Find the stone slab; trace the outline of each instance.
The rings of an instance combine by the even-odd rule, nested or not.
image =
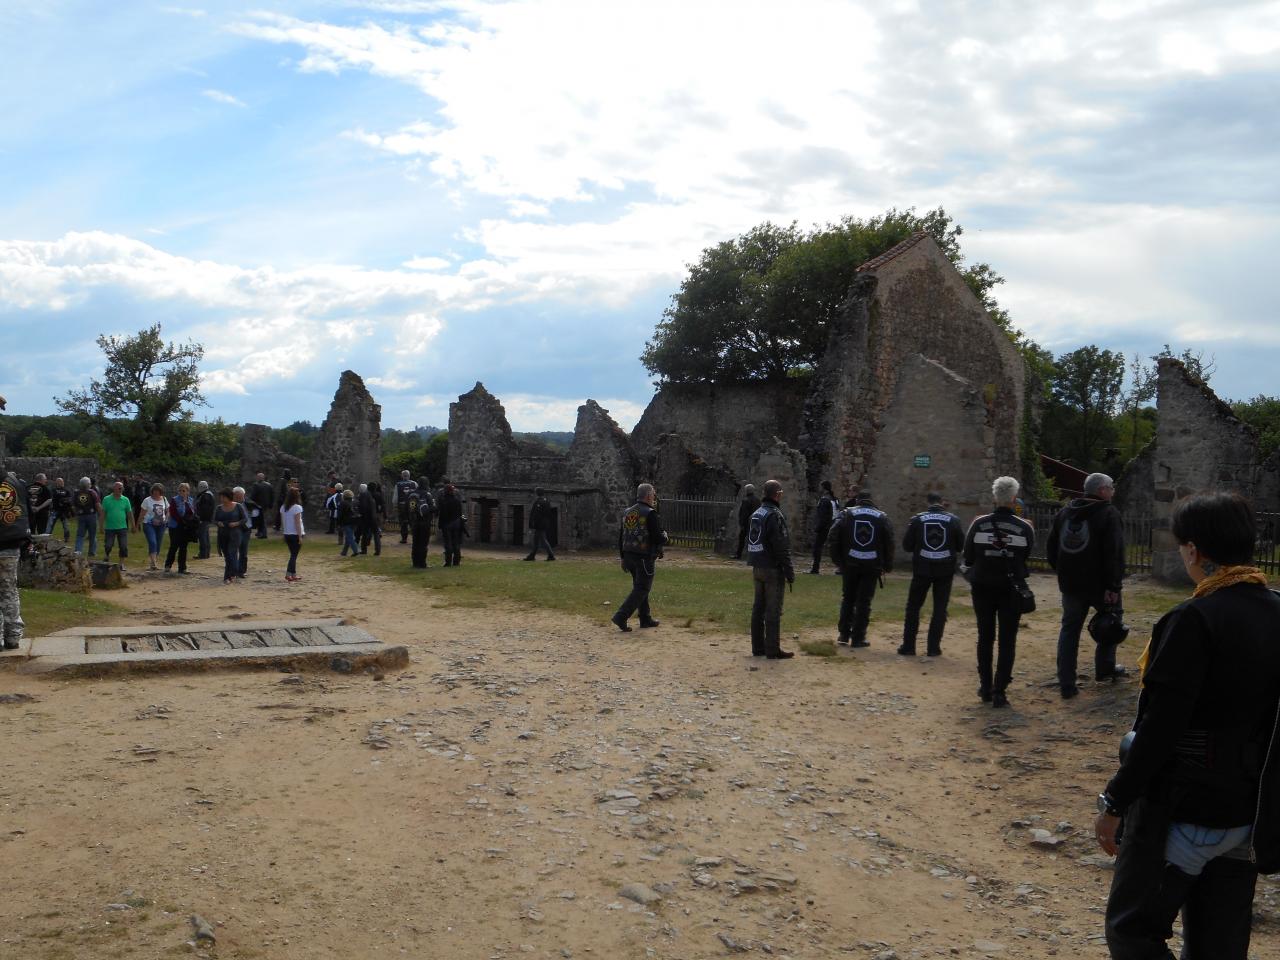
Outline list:
[[[19,641],[19,648],[12,650],[0,649],[0,662],[24,660],[28,657],[32,644],[32,638],[25,637]]]
[[[363,629],[352,626],[326,626],[320,632],[327,636],[332,643],[341,644],[355,644],[376,642],[375,638]]]
[[[337,669],[344,673],[361,671],[367,668],[398,669],[409,665],[408,647],[374,642],[366,644],[335,644],[318,647],[265,648],[124,654],[92,654],[30,658],[19,668],[21,673],[92,677],[219,669],[250,669],[255,668],[286,669],[292,671]]]
[[[122,637],[171,633],[182,634],[194,632],[217,631],[238,631],[339,626],[344,622],[341,618],[324,618],[311,620],[233,621],[160,626],[154,625],[135,627],[75,627],[56,632],[52,636],[75,635],[87,637]]]
[[[47,636],[34,638],[30,642],[30,650],[29,655],[33,657],[56,656],[80,656],[86,652],[86,643],[83,636]]]

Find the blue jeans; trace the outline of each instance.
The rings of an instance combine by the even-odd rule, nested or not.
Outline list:
[[[156,555],[160,553],[166,527],[156,525],[148,522],[142,525],[146,540],[147,540],[149,554]]]
[[[1091,609],[1101,609],[1102,597],[1062,593],[1062,617],[1057,649],[1057,671],[1060,688],[1064,690],[1074,689],[1076,685],[1078,650],[1081,632]],[[1095,678],[1104,678],[1114,673],[1116,645],[1095,645]],[[1121,613],[1121,607],[1118,603],[1112,608],[1117,614]]]
[[[217,545],[224,559],[224,581],[230,581],[239,574],[239,556],[240,534],[238,529],[224,528],[217,531]]]
[[[51,513],[49,519],[46,533],[52,535],[60,522],[62,526],[63,536],[64,543],[69,537],[69,526],[67,517]]]
[[[86,536],[88,540],[88,551],[87,556],[91,558],[96,556],[97,544],[97,516],[90,514],[77,516],[76,536],[75,547],[76,552],[82,552]]]
[[[341,552],[341,556],[346,556],[349,548],[353,554],[360,552],[355,538],[353,525],[344,525],[340,528],[343,539],[343,544]]]

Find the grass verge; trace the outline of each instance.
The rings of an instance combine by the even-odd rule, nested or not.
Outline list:
[[[99,622],[104,618],[124,613],[124,608],[110,602],[86,595],[47,590],[23,589],[19,592],[26,636],[42,636],[70,627]]]

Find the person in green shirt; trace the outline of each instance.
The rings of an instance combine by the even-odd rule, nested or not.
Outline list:
[[[102,498],[102,507],[105,518],[104,528],[105,536],[105,559],[110,562],[113,543],[119,543],[119,556],[122,560],[128,557],[128,533],[135,530],[135,521],[131,503],[128,497],[123,495],[123,483],[117,480],[113,485],[112,493]]]

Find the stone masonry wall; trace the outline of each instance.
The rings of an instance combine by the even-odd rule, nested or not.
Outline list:
[[[19,587],[58,590],[70,592],[88,593],[91,589],[90,566],[84,555],[75,552],[73,545],[51,536],[42,534],[33,537],[33,550],[29,557],[20,562],[18,573]]]
[[[239,483],[247,488],[254,480],[257,472],[262,471],[272,486],[277,488],[285,470],[289,470],[292,477],[301,477],[307,465],[302,459],[284,452],[270,435],[270,428],[264,425],[248,423],[242,426],[240,449]]]
[[[1154,484],[1153,533],[1153,575],[1169,583],[1188,582],[1169,525],[1173,504],[1185,495],[1208,490],[1233,490],[1254,499],[1261,473],[1256,431],[1235,417],[1231,409],[1177,359],[1163,358],[1158,362],[1158,418],[1153,472]]]
[[[358,375],[349,370],[343,372],[327,417],[321,427],[307,471],[305,488],[308,495],[308,509],[319,522],[325,520],[326,478],[330,470],[334,471],[345,485],[379,479],[381,472],[380,420],[381,410]]]
[[[472,390],[460,396],[449,408],[449,439],[446,474],[454,482],[506,482],[508,473],[508,461],[515,453],[515,443],[502,403],[487,391],[482,383],[477,382]]]
[[[593,539],[607,540],[614,534],[621,514],[634,502],[636,485],[640,482],[640,463],[628,438],[605,409],[589,398],[579,409],[574,435],[568,456],[569,467],[582,486],[597,488],[601,494],[599,522]]]
[[[903,531],[911,515],[925,508],[927,492],[938,491],[951,503],[951,510],[967,521],[989,507],[991,482],[996,475],[995,434],[989,409],[976,385],[917,353],[903,362],[894,396],[886,410],[864,482],[879,507],[888,513],[897,531]],[[928,467],[915,466],[917,455],[931,458]]]

